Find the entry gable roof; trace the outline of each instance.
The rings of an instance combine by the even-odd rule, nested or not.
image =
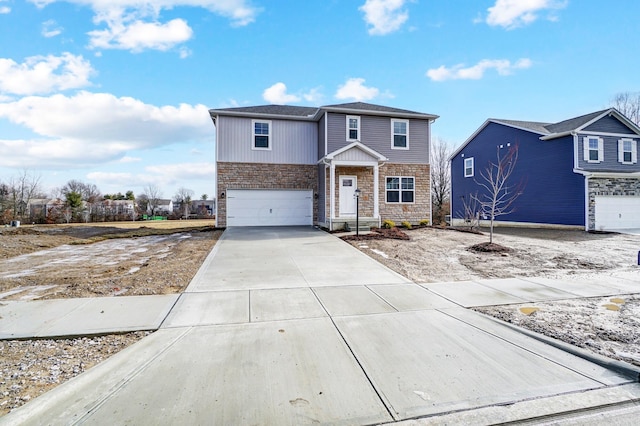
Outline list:
[[[321,162],[326,159],[330,161],[334,159],[338,156],[352,150],[359,150],[363,152],[379,162],[388,161],[388,158],[374,150],[361,143],[356,141],[339,149],[327,154],[321,161]]]

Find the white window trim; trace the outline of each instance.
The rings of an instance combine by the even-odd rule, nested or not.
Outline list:
[[[347,114],[345,124],[346,122],[346,140],[349,141],[360,141],[361,139],[361,117],[359,116],[348,115]],[[350,137],[350,133],[349,120],[352,119],[356,119],[358,124],[357,129],[358,137],[354,139]]]
[[[463,166],[463,173],[465,178],[474,176],[474,157],[469,157],[464,159]],[[471,164],[470,166],[471,172],[472,173],[468,174],[467,173],[467,164],[468,160]]]
[[[593,136],[584,136],[583,139],[583,154],[584,160],[588,163],[600,163],[604,161],[604,141],[601,137]],[[589,139],[597,139],[598,143],[598,160],[590,160],[589,151],[590,153],[589,144]]]
[[[622,164],[632,165],[637,163],[637,141],[633,139],[629,138],[623,138],[618,140],[618,161]],[[624,161],[624,142],[631,142],[631,161]]]
[[[416,204],[416,181],[415,176],[385,176],[384,182],[385,192],[385,204],[397,205],[400,204]],[[413,190],[402,190],[402,178],[408,178],[413,179]],[[390,191],[399,191],[399,202],[387,202],[387,193]],[[387,179],[394,178],[399,179],[399,189],[387,189]],[[413,202],[402,202],[402,191],[406,192],[410,192],[409,191],[413,192]]]
[[[409,120],[401,119],[391,119],[391,149],[402,150],[409,150]],[[406,147],[396,147],[395,144],[395,140],[394,123],[395,123],[398,122],[406,123]]]
[[[256,119],[252,120],[251,129],[252,135],[251,142],[251,146],[252,150],[268,151],[272,150],[272,142],[273,144],[272,135],[273,129],[271,120],[262,120]],[[255,123],[267,123],[269,127],[269,131],[267,135],[268,139],[268,147],[264,148],[265,147],[256,147],[255,142],[255,137],[257,136],[255,132]],[[260,136],[266,136],[264,135],[257,135]]]

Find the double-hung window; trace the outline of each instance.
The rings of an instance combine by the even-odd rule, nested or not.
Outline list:
[[[623,138],[623,139],[618,140],[618,161],[623,164],[633,164],[637,163],[637,144],[636,140]]]
[[[475,158],[471,157],[469,158],[465,158],[464,161],[464,177],[473,177],[474,175],[474,159]]]
[[[585,136],[583,140],[584,160],[590,163],[601,163],[604,159],[604,150],[603,139],[599,137],[593,136]]]
[[[360,116],[346,116],[346,139],[349,141],[360,141]]]
[[[401,120],[391,119],[392,145],[392,149],[409,149],[409,120]]]
[[[253,120],[252,123],[253,130],[252,131],[252,149],[261,150],[271,150],[271,121],[257,120]]]
[[[414,203],[415,195],[415,181],[414,177],[405,177],[400,176],[396,177],[386,177],[386,203]]]

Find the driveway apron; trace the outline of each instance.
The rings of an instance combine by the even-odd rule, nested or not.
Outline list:
[[[632,379],[531,338],[450,301],[443,286],[421,286],[414,284],[332,235],[310,227],[283,228],[228,228],[158,331],[92,369],[0,419],[0,423],[101,424],[373,424],[511,404],[633,383]],[[492,293],[521,300],[500,291],[509,283],[501,282],[499,286],[484,285],[483,298]],[[542,295],[542,290],[529,281],[524,288]],[[542,289],[553,296],[557,293]]]

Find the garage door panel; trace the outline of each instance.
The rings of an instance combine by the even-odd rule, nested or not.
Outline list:
[[[229,190],[227,196],[227,226],[277,226],[312,225],[313,218],[312,213],[313,206],[312,191],[308,190]]]
[[[595,196],[595,230],[605,230],[628,229],[640,228],[640,197],[634,196]]]

